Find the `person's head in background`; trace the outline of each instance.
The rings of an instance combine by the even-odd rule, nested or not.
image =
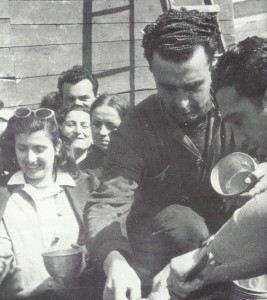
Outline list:
[[[72,68],[66,71],[61,74],[58,80],[58,87],[60,96],[62,99],[62,104],[65,105],[75,105],[73,104],[90,107],[93,102],[97,96],[98,92],[98,82],[96,77],[90,72],[82,66],[77,65]]]
[[[91,126],[92,134],[94,145],[100,149],[101,151],[106,152],[110,141],[110,133],[117,129],[123,119],[124,119],[130,108],[129,102],[120,96],[113,94],[103,94],[96,99],[93,103],[90,109],[91,121]]]
[[[57,111],[61,109],[62,105],[62,100],[59,94],[59,92],[55,91],[49,93],[43,97],[40,104],[40,108],[47,108],[52,110],[56,112]]]
[[[218,30],[218,26],[215,17],[210,14],[198,12],[197,10],[188,11],[184,8],[180,10],[170,10],[159,16],[156,22],[145,27],[143,35],[143,43],[144,53],[154,77],[159,95],[167,111],[180,122],[187,123],[193,122],[208,112],[211,107],[210,87],[211,81],[210,71],[213,58],[217,48]]]
[[[79,159],[85,154],[85,156],[92,143],[92,136],[90,124],[90,108],[78,105],[73,105],[71,106],[63,107],[58,113],[57,119],[60,127],[61,135],[68,139],[73,150],[74,156],[77,163],[79,163]]]
[[[267,64],[267,39],[255,36],[247,38],[235,45],[231,45],[223,55],[219,58],[212,75],[213,87],[216,94],[216,98],[218,103],[224,120],[232,124],[237,142],[241,149],[246,145],[254,147],[262,147],[267,148]]]
[[[5,163],[9,165],[7,168],[11,174],[21,169],[27,182],[37,187],[45,187],[55,180],[58,170],[72,174],[77,174],[78,169],[73,158],[69,152],[67,147],[62,143],[59,137],[59,129],[53,111],[46,109],[40,109],[33,111],[25,107],[21,107],[14,112],[14,116],[10,118],[4,137],[2,144],[2,154],[5,159]]]
[[[2,136],[5,131],[7,127],[8,121],[11,117],[13,114],[13,110],[4,108],[4,104],[2,100],[0,100],[0,137]]]

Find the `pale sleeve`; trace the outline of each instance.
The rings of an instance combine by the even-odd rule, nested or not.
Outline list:
[[[222,262],[233,262],[240,259],[252,257],[256,258],[267,257],[267,191],[256,196],[245,204],[243,207],[237,210],[229,221],[216,233],[212,246],[212,251],[217,261]]]

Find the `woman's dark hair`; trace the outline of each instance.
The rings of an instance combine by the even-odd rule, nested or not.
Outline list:
[[[59,154],[55,157],[54,166],[54,171],[56,175],[57,167],[64,172],[67,172],[74,176],[78,175],[79,171],[74,158],[70,149],[67,144],[63,143],[60,147],[59,132],[58,126],[55,118],[52,115],[50,118],[44,119],[37,118],[32,112],[29,117],[19,118],[15,116],[10,118],[5,134],[2,140],[2,153],[4,161],[4,168],[12,174],[20,169],[17,160],[15,150],[15,135],[20,134],[24,134],[29,135],[34,132],[41,130],[45,130],[50,137],[55,149],[59,145]]]
[[[216,18],[213,14],[199,12],[196,10],[189,11],[184,8],[180,10],[174,10],[172,9],[164,13],[158,17],[155,23],[146,26],[144,30],[143,41],[144,54],[150,65],[155,50],[163,58],[177,62],[184,61],[190,58],[199,46],[203,46],[206,52],[210,64],[217,49],[219,29]]]
[[[92,104],[90,110],[91,118],[93,113],[93,111],[98,107],[102,107],[100,106],[106,105],[111,107],[117,111],[119,115],[121,120],[125,117],[130,109],[130,104],[127,100],[120,96],[115,94],[101,94]]]

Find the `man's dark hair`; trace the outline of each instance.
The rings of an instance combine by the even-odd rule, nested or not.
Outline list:
[[[75,84],[85,79],[87,79],[92,83],[94,95],[96,96],[98,92],[98,81],[95,75],[90,72],[85,68],[84,67],[79,65],[74,65],[73,68],[66,71],[62,72],[58,79],[58,85],[59,93],[62,97],[62,92],[63,84],[66,83]]]
[[[246,39],[236,44],[230,45],[227,50],[219,59],[212,73],[212,83],[214,91],[216,92],[221,88],[228,86],[233,86],[237,91],[241,95],[254,98],[259,98],[264,95],[264,94],[267,89],[267,39],[262,38],[255,36]],[[261,102],[256,104],[261,105]]]
[[[146,26],[144,30],[143,41],[144,54],[149,63],[151,63],[152,57],[155,50],[162,58],[178,62],[183,61],[188,59],[192,56],[194,52],[199,46],[203,46],[208,57],[209,62],[211,62],[217,49],[217,43],[219,31],[217,21],[214,15],[207,13],[202,13],[195,10],[189,11],[184,8],[180,10],[169,10],[158,17],[155,23]]]

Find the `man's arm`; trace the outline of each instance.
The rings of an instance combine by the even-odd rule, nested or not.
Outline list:
[[[155,277],[152,290],[151,299],[154,293],[168,289],[170,293],[174,293],[181,297],[185,297],[190,293],[207,285],[213,283],[253,277],[267,273],[267,266],[266,262],[267,252],[267,241],[266,237],[267,227],[267,191],[257,195],[234,213],[233,217],[221,228],[208,245],[172,259],[170,264],[161,272]],[[198,272],[193,276],[189,276],[190,272],[196,268],[198,265]]]

